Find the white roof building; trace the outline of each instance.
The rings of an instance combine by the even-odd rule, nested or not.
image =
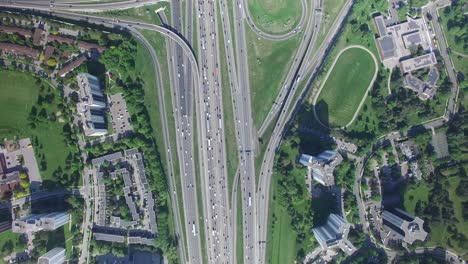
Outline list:
[[[51,250],[40,257],[39,256],[38,263],[39,264],[61,264],[65,262],[65,250],[66,249],[57,247]]]

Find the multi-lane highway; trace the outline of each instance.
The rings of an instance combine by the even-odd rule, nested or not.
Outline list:
[[[160,2],[167,2],[170,0],[131,0],[118,2],[100,3],[88,3],[91,1],[81,0],[0,0],[0,3],[4,3],[9,4],[10,7],[27,8],[40,8],[38,9],[48,8],[49,10],[60,11],[70,11],[93,12],[98,12],[114,10],[125,9],[132,7],[139,7]]]
[[[197,25],[200,71],[202,79],[202,86],[195,89],[195,97],[197,109],[198,133],[199,138],[201,179],[203,191],[203,197],[207,250],[209,263],[229,263],[232,253],[231,246],[229,209],[228,198],[226,156],[222,98],[221,79],[219,65],[219,45],[217,35],[217,11],[215,1],[207,1],[199,0],[197,4]]]
[[[241,2],[237,1],[233,1],[234,29],[235,33],[234,38],[231,31],[231,24],[227,4],[225,0],[221,0],[220,3],[222,24],[224,37],[224,47],[227,58],[228,74],[230,81],[231,93],[235,123],[236,139],[238,146],[239,167],[238,171],[240,178],[235,180],[234,189],[239,180],[241,181],[242,204],[242,211],[243,219],[242,223],[243,231],[244,263],[254,263],[256,246],[255,219],[256,206],[255,199],[255,177],[254,160],[255,136],[251,114],[251,104],[249,82],[246,43],[245,35],[244,16]],[[237,49],[235,53],[232,42],[235,38]],[[237,197],[231,197],[232,201],[236,201]],[[232,216],[234,223],[236,215],[234,213]],[[236,227],[233,227],[232,232],[236,232]]]
[[[200,236],[200,218],[197,200],[197,188],[194,153],[194,137],[193,112],[192,104],[193,99],[190,87],[192,81],[190,67],[186,67],[187,59],[180,45],[177,45],[174,41],[167,39],[166,44],[171,85],[173,112],[176,128],[176,140],[181,178],[183,203],[185,220],[185,233],[188,249],[187,248],[189,262],[194,263],[200,263],[202,260],[202,256]],[[181,2],[177,0],[172,2],[172,29],[177,33],[182,35],[182,27]],[[161,15],[164,24],[169,24],[163,12]]]
[[[163,134],[172,200],[175,216],[176,235],[179,239],[186,238],[188,249],[179,241],[183,263],[202,263],[205,255],[209,263],[265,263],[268,219],[269,192],[275,154],[289,120],[296,112],[306,90],[297,91],[302,79],[311,76],[309,83],[315,78],[354,1],[347,0],[319,47],[315,49],[322,18],[323,0],[301,1],[303,11],[300,20],[293,30],[277,35],[264,32],[255,25],[249,12],[247,0],[220,0],[218,10],[215,1],[210,0],[186,1],[186,9],[182,11],[182,0],[171,0],[171,23],[161,14],[166,28],[146,23],[70,13],[65,11],[77,11],[96,12],[134,7],[155,3],[161,0],[132,0],[110,3],[92,3],[88,0],[0,0],[2,6],[39,10],[67,19],[81,20],[129,31],[143,43],[150,53],[158,87],[163,87],[158,59],[152,47],[137,29],[145,29],[160,33],[166,37],[172,104],[176,135],[169,135],[163,89],[159,89],[158,96],[163,124]],[[271,40],[283,40],[303,32],[300,42],[272,109],[256,133],[252,120],[245,28],[244,21],[260,37]],[[232,98],[239,162],[233,189],[240,183],[242,195],[243,260],[236,259],[236,236],[235,221],[237,206],[237,191],[232,191],[234,208],[230,209],[226,162],[226,155],[220,67],[220,47],[225,51],[228,75]],[[455,76],[440,25],[436,19],[432,22],[434,32],[438,39],[442,57],[449,70],[449,77],[454,84],[453,94],[448,103],[445,117],[423,124],[427,127],[436,127],[443,124],[450,118],[456,109],[457,88]],[[254,160],[257,140],[276,119],[276,123],[261,164],[259,183],[255,182]],[[177,151],[182,187],[181,194],[177,193],[173,170],[172,151]],[[448,0],[439,0],[423,8],[437,19],[437,8]],[[179,216],[178,201],[182,196],[184,219]],[[170,136],[175,136],[177,149],[170,149]],[[200,238],[203,231],[207,252],[203,252]],[[192,43],[194,26],[197,30],[197,43]],[[196,8],[196,23],[192,24],[193,8]],[[197,172],[199,179],[201,193],[197,193]],[[198,196],[202,197],[202,208],[198,208]],[[233,17],[229,17],[229,4],[232,4]],[[223,34],[224,43],[218,43],[219,34]],[[198,47],[198,54],[193,53],[194,44]],[[195,162],[199,162],[199,171],[197,171]],[[222,28],[218,28],[219,16]],[[195,149],[195,139],[199,149]],[[185,11],[185,22],[182,15]]]

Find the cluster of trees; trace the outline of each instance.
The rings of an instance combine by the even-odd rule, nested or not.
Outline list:
[[[43,83],[39,77],[36,77],[36,84],[40,87],[37,101],[36,105],[32,106],[28,119],[29,125],[32,129],[35,129],[39,123],[44,122],[52,121],[56,121],[56,111],[63,110],[64,106],[62,103],[56,103],[56,91],[52,90],[50,86]]]
[[[355,177],[355,164],[350,160],[346,158],[345,157],[341,164],[337,166],[334,173],[336,186],[337,185],[346,190],[351,191],[353,190],[354,181]]]
[[[130,210],[126,204],[123,191],[124,185],[123,179],[120,175],[115,179],[111,179],[108,175],[104,177],[104,181],[106,186],[106,191],[109,195],[110,199],[108,204],[111,215],[122,218],[123,220],[130,221],[132,220]]]
[[[14,234],[10,235],[12,236],[8,236],[8,233],[11,233],[11,231],[5,231],[8,232],[5,237],[9,238],[8,239],[1,242],[0,241],[0,245],[3,244],[0,249],[0,258],[2,258],[12,253],[13,252],[20,252],[27,243],[26,237],[24,235]]]
[[[464,1],[460,1],[456,0],[458,1],[453,1],[451,5],[443,9],[444,15],[448,17],[447,24],[446,22],[447,28],[447,32],[450,32],[449,36],[453,38],[458,52],[462,52],[468,50],[468,25],[466,21],[465,7],[466,3]]]
[[[30,184],[28,175],[23,171],[19,173],[20,182],[20,186],[14,191],[15,197],[16,198],[24,197],[30,194]]]
[[[5,42],[9,43],[16,44],[29,47],[33,47],[32,42],[30,37],[28,38],[25,37],[16,33],[10,34],[4,33],[0,33],[0,42]]]
[[[422,212],[417,203],[415,210],[415,214],[422,213],[428,218],[431,223],[435,224],[443,222],[449,223],[453,221],[455,217],[454,215],[453,204],[449,196],[447,189],[442,186],[442,179],[443,175],[436,171],[434,175],[429,179],[432,179],[432,190],[430,191],[428,200],[432,202],[426,204]]]
[[[404,129],[411,125],[410,119],[416,112],[419,119],[424,120],[435,114],[434,107],[429,100],[427,101],[420,100],[411,90],[403,87],[403,78],[400,71],[397,67],[392,73],[391,79],[392,89],[392,94],[389,96],[382,94],[382,91],[386,89],[386,77],[379,71],[373,87],[370,92],[371,100],[370,108],[365,104],[363,108],[363,114],[371,110],[376,116],[376,120],[371,123],[368,117],[365,120],[363,127],[344,131],[337,133],[342,136],[351,140],[355,141],[360,145],[364,145],[368,142],[375,139],[378,134],[382,134],[391,131]],[[436,104],[440,104],[436,97],[434,99]],[[362,121],[362,118],[357,119]]]
[[[427,177],[427,182],[429,189],[428,202],[417,201],[415,205],[415,214],[425,219],[429,227],[434,226],[445,226],[445,235],[436,242],[442,246],[463,249],[467,241],[467,233],[465,229],[460,228],[459,223],[468,219],[468,202],[467,198],[468,190],[468,180],[466,180],[466,171],[468,159],[466,155],[466,150],[468,150],[468,141],[465,136],[468,130],[468,124],[466,120],[468,113],[462,105],[453,119],[446,133],[448,138],[449,145],[450,157],[443,160],[437,160],[429,148],[423,148],[423,157],[431,160],[435,170]],[[430,138],[429,134],[423,134],[424,140],[430,142]],[[457,208],[461,208],[461,220],[458,216]],[[460,207],[454,203],[461,203]],[[456,195],[458,199],[452,199]],[[456,186],[452,186],[455,182]]]
[[[393,263],[397,263],[416,264],[443,264],[447,263],[444,259],[440,258],[436,258],[430,255],[426,254],[419,254],[417,255],[409,255],[397,256]]]
[[[350,229],[348,236],[348,240],[357,248],[362,248],[366,239],[366,235],[363,231],[361,226],[360,225],[356,225]]]
[[[303,180],[300,182],[294,175],[293,170],[303,170],[297,167],[296,169],[295,157],[292,157],[282,148],[279,153],[277,161],[275,163],[275,174],[278,178],[275,194],[273,198],[274,201],[279,203],[284,210],[291,216],[291,227],[297,234],[296,241],[298,250],[296,253],[296,261],[302,261],[306,254],[313,245],[310,245],[310,241],[305,240],[312,234],[312,229],[314,225],[314,216],[312,208],[308,206],[305,208],[299,208],[298,204],[311,203],[308,201],[304,201],[307,197],[305,184]],[[277,216],[273,215],[273,225],[275,224]]]
[[[116,33],[108,32],[108,28],[104,28],[107,30],[92,29],[86,26],[81,29],[81,34],[78,39],[85,41],[95,43],[101,46],[112,47],[120,45],[123,43],[123,38],[126,41],[131,40],[128,36],[121,32]]]

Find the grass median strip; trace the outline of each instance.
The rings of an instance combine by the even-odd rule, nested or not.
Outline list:
[[[262,39],[246,25],[246,38],[248,58],[250,87],[253,119],[255,127],[259,128],[270,110],[278,94],[289,67],[292,63],[293,57],[299,45],[299,42],[302,38],[302,33],[283,41],[274,41]]]

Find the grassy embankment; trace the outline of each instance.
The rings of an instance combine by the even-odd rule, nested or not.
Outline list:
[[[122,10],[118,10],[106,11],[99,13],[99,15],[104,16],[110,17],[118,19],[122,19],[141,22],[154,24],[161,25],[161,21],[158,14],[154,12],[160,8],[165,8],[164,12],[170,23],[171,17],[170,6],[168,2],[160,2],[155,4],[139,7]]]
[[[252,109],[253,119],[255,127],[259,128],[270,110],[277,96],[283,81],[287,74],[300,41],[302,34],[300,34],[284,41],[273,41],[260,38],[246,25],[246,38],[248,59]]]
[[[169,133],[169,140],[170,148],[173,150],[171,159],[173,163],[173,170],[176,186],[176,191],[179,195],[182,191],[178,159],[175,150],[177,150],[175,136],[175,121],[172,112],[172,105],[170,84],[169,77],[169,71],[166,52],[166,43],[164,37],[158,33],[146,30],[141,30],[142,34],[152,46],[156,53],[160,65],[161,75],[163,87],[157,87],[156,81],[154,77],[154,67],[147,67],[152,63],[150,59],[149,55],[142,45],[139,45],[137,56],[136,70],[141,71],[142,76],[146,76],[143,80],[153,80],[146,83],[145,90],[146,94],[145,101],[151,119],[151,123],[154,128],[154,136],[158,146],[164,146],[162,131],[162,123],[159,108],[158,92],[157,89],[164,89],[164,97],[166,116]],[[184,240],[185,247],[187,248],[187,243],[185,239],[185,232],[183,204],[182,197],[178,196],[178,202],[179,212]],[[167,151],[161,148],[160,152],[164,162],[166,159]],[[167,163],[162,162],[166,172],[167,172]]]
[[[302,15],[302,5],[300,0],[295,1],[279,0],[274,1],[272,0],[255,0],[251,1],[248,1],[248,7],[254,23],[258,28],[267,33],[274,34],[280,34],[288,32],[294,29],[298,24]]]
[[[463,23],[465,15],[463,9],[463,5],[462,1],[457,3],[452,3],[452,5],[441,9],[439,9],[439,20],[442,26],[449,47],[451,51],[450,56],[453,62],[455,70],[459,72],[463,78],[459,78],[459,87],[463,89],[468,87],[468,45],[466,41],[468,37],[468,23]]]

